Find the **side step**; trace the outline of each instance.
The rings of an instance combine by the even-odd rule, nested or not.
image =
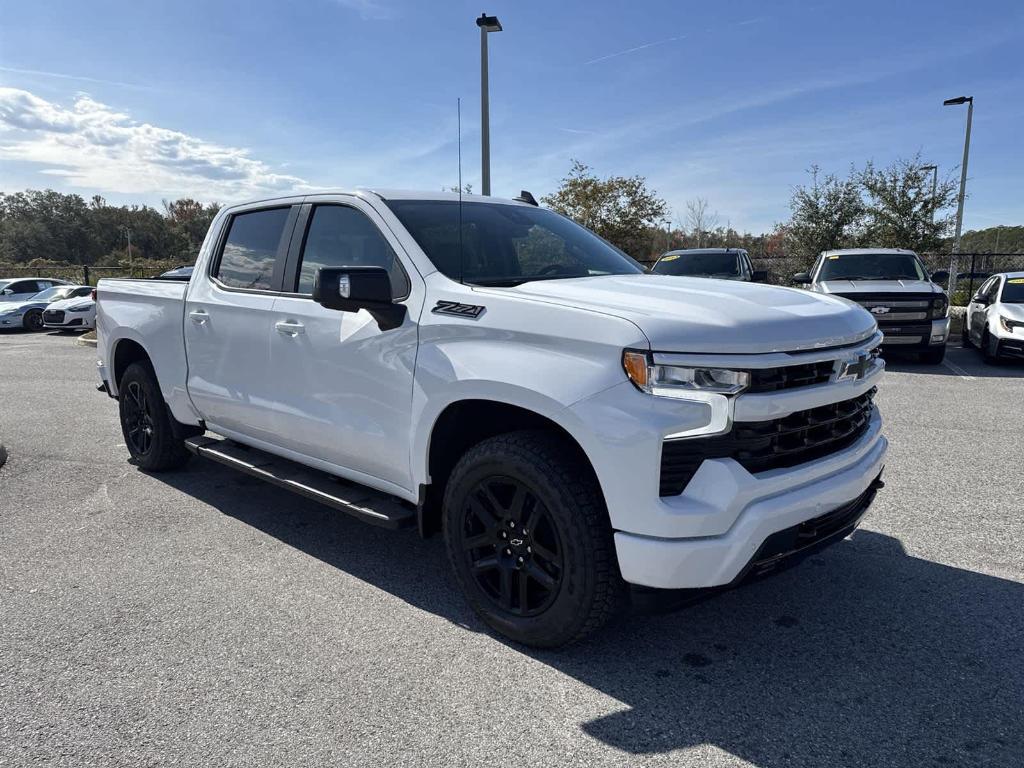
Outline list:
[[[391,496],[265,452],[226,440],[203,435],[187,438],[185,444],[190,451],[200,457],[208,458],[279,486],[378,526],[393,529],[416,526],[417,519],[416,510]]]

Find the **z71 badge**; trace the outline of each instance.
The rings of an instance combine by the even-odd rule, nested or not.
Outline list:
[[[467,317],[475,319],[480,317],[485,310],[485,306],[459,303],[459,302],[439,300],[432,310],[433,313],[450,315],[462,317]]]

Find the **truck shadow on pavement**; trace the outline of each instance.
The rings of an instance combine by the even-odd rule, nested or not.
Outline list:
[[[559,651],[537,651],[508,644],[516,650],[623,703],[613,713],[595,718],[581,713],[579,727],[596,741],[632,754],[656,754],[687,747],[713,745],[757,766],[1020,765],[1024,740],[1024,584],[908,556],[897,539],[864,529],[793,569],[669,615],[628,617],[582,644]],[[486,631],[455,590],[439,536],[423,542],[412,533],[385,532],[213,464],[193,463],[188,471],[158,476],[161,480],[294,548],[469,630]]]

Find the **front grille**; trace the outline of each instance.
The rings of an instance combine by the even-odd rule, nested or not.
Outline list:
[[[885,334],[890,327],[928,320],[933,301],[940,298],[940,294],[922,293],[861,293],[848,295],[842,294],[837,295],[855,302],[872,313],[880,329]]]
[[[771,392],[798,387],[808,386],[828,382],[832,376],[835,360],[826,360],[817,362],[762,369],[750,369],[751,380],[747,392],[756,393]]]
[[[43,314],[43,320],[47,323],[63,323],[65,315],[64,311],[54,310],[46,310]]]
[[[875,388],[859,397],[791,414],[782,418],[760,422],[736,422],[728,433],[714,437],[664,441],[662,450],[659,492],[662,497],[681,494],[705,458],[732,458],[752,473],[793,466],[827,456],[851,445],[867,430],[872,410]]]

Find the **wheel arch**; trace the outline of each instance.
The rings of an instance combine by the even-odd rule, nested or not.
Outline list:
[[[524,430],[546,431],[559,436],[570,450],[577,454],[591,474],[603,502],[604,498],[596,471],[581,443],[567,424],[553,413],[501,400],[484,397],[467,397],[448,402],[433,420],[427,436],[420,495],[419,516],[421,534],[428,535],[440,529],[441,504],[447,482],[457,462],[470,448],[493,436]]]

